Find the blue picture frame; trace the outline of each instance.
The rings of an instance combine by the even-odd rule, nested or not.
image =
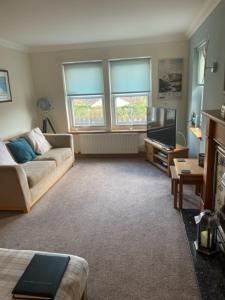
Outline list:
[[[9,78],[9,74],[7,70],[0,69],[0,103],[7,102],[12,102],[11,90],[10,87]]]

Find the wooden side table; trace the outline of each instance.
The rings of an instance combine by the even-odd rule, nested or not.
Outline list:
[[[183,186],[184,184],[195,185],[196,187],[196,194],[201,196],[202,194],[203,182],[203,174],[204,168],[200,167],[198,164],[198,160],[196,159],[184,159],[184,161],[180,161],[179,159],[174,159],[174,163],[175,173],[174,177],[176,177],[177,183],[179,187],[179,208],[182,209],[183,203]],[[174,188],[173,193],[174,191],[174,207],[176,208],[175,198],[177,195],[175,196],[175,192],[177,193],[178,192],[178,188]],[[181,172],[183,171],[181,170],[190,170],[189,174]]]

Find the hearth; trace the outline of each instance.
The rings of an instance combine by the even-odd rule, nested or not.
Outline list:
[[[194,241],[196,240],[197,232],[197,228],[194,217],[199,215],[200,211],[195,209],[183,209],[181,213],[183,218],[192,256],[196,275],[201,294],[202,300],[224,300],[225,290],[225,255],[221,250],[219,253],[212,256],[207,256],[197,252],[194,245]]]

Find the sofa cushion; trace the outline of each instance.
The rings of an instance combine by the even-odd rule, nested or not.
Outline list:
[[[26,174],[28,181],[29,187],[31,188],[39,182],[46,176],[52,172],[56,167],[56,162],[54,161],[30,161],[32,162],[28,162],[21,165],[23,168]]]
[[[68,158],[72,156],[72,152],[71,148],[54,148],[50,150],[42,155],[37,156],[35,160],[36,161],[46,161],[52,160],[56,161],[57,165],[61,164],[64,161]]]
[[[26,136],[32,146],[34,150],[37,154],[43,154],[50,150],[52,147],[43,134],[39,128],[37,127],[26,134]]]
[[[11,141],[8,144],[7,142],[7,146],[10,151],[15,159],[18,163],[25,163],[25,162],[33,160],[36,156],[31,146],[25,138],[19,138],[19,139]]]
[[[0,140],[0,165],[15,165],[17,164],[12,157],[7,148],[4,142]]]

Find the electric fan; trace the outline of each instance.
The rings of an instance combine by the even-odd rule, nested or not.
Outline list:
[[[48,114],[53,108],[53,107],[50,100],[46,98],[39,98],[37,102],[37,106],[40,110],[42,114],[43,122],[43,130],[42,128],[43,133],[47,133],[47,129],[48,123],[53,133],[57,133],[56,132],[49,118],[48,119]]]

